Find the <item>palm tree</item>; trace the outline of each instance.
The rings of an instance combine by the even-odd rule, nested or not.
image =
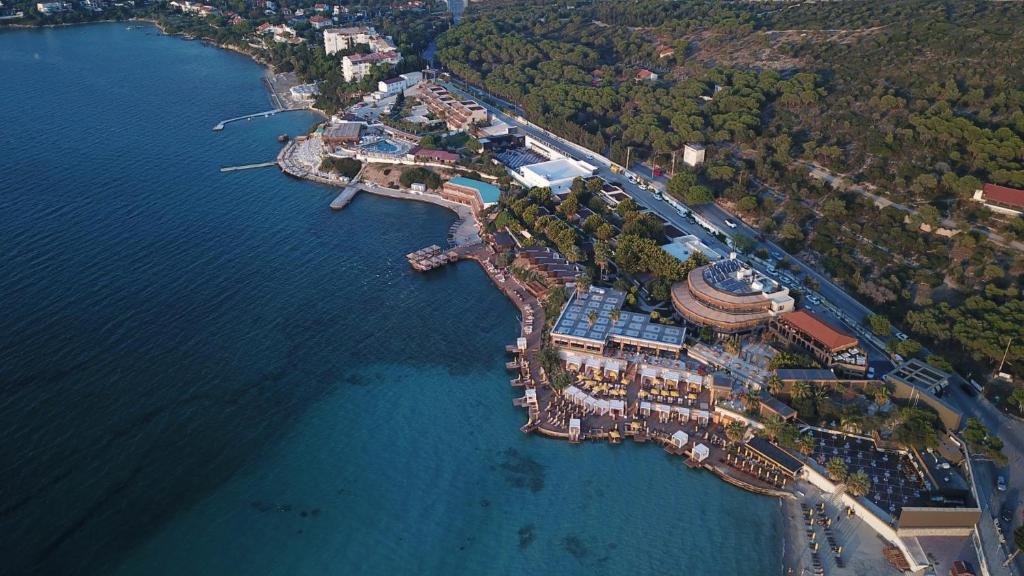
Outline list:
[[[739,421],[735,421],[728,424],[725,428],[726,437],[734,444],[742,441],[746,433],[746,425]]]
[[[591,326],[597,322],[598,318],[598,314],[595,310],[591,310],[590,312],[589,310],[587,317],[588,321]]]
[[[803,455],[810,456],[813,452],[815,444],[813,436],[807,435],[801,435],[796,441],[797,448]]]
[[[576,290],[578,296],[583,294],[587,292],[591,285],[591,278],[589,274],[583,272],[576,280]]]
[[[829,459],[826,465],[826,469],[830,478],[837,482],[843,482],[847,477],[847,467],[844,461],[840,457],[836,456]]]
[[[600,275],[603,280],[606,276],[606,269],[612,257],[612,251],[607,241],[597,241],[594,246],[594,253],[595,263],[600,270]]]
[[[773,415],[766,418],[763,423],[764,425],[764,432],[766,436],[773,441],[776,440],[784,429],[786,424],[781,418]]]
[[[769,391],[772,395],[778,396],[783,390],[784,386],[782,381],[774,372],[767,382],[767,387]]]
[[[863,496],[870,492],[872,484],[870,479],[866,472],[862,470],[849,474],[846,481],[847,487],[847,491],[854,496]]]
[[[798,400],[809,398],[812,392],[812,388],[811,384],[805,381],[799,381],[794,384],[791,392],[793,399]]]
[[[875,390],[874,394],[874,398],[875,402],[879,407],[884,406],[889,402],[890,394],[887,388],[882,386]]]
[[[609,315],[612,322],[614,324],[618,322],[621,316],[620,310],[616,309],[615,309],[611,311]]]

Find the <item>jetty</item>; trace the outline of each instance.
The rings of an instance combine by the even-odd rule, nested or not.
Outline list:
[[[266,162],[249,164],[236,166],[224,167],[220,168],[220,172],[228,172],[245,170],[277,166],[277,161],[272,161],[270,162]]]
[[[346,207],[361,189],[356,185],[352,184],[344,188],[342,192],[331,202],[330,207],[333,210],[341,210]]]
[[[269,117],[286,110],[278,108],[272,110],[261,112],[251,114],[228,119],[222,121],[213,127],[213,131],[222,131],[226,124],[238,121],[261,117]]]
[[[450,263],[455,262],[459,259],[459,255],[455,250],[443,251],[440,246],[434,245],[407,254],[406,257],[412,267],[417,271],[424,272],[438,268]]]

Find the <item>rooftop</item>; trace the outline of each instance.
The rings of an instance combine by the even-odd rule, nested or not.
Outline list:
[[[948,383],[950,375],[916,358],[911,358],[886,375],[886,378],[895,378],[912,386],[929,391],[939,388]]]
[[[626,295],[622,292],[616,289],[591,287],[585,294],[572,296],[552,330],[553,333],[603,343],[611,336],[620,336],[634,340],[642,340],[682,347],[685,335],[684,328],[653,323],[648,315],[630,312],[621,310]],[[618,321],[612,321],[612,312],[618,312]],[[595,313],[595,321],[591,324],[591,312]]]
[[[414,152],[414,156],[438,160],[445,162],[454,162],[459,160],[459,155],[448,151],[425,148],[417,148]]]
[[[781,315],[779,320],[788,324],[834,351],[858,345],[857,339],[833,327],[806,310],[800,310]]]
[[[776,374],[780,380],[787,381],[807,381],[811,382],[818,381],[834,381],[838,379],[832,370],[828,369],[777,369]]]
[[[570,159],[557,159],[524,166],[521,169],[525,174],[527,171],[549,182],[556,182],[568,179],[573,179],[577,177],[587,177],[591,175],[593,170],[588,170],[581,162]]]
[[[738,296],[746,296],[762,294],[766,295],[779,291],[781,287],[776,281],[759,274],[751,268],[734,259],[728,259],[704,266],[701,273],[705,282],[710,286],[720,291],[729,293]]]
[[[1021,190],[993,184],[985,184],[983,188],[984,194],[984,199],[988,201],[1011,205],[1024,208],[1024,190]]]
[[[500,197],[500,189],[496,186],[483,182],[459,176],[449,180],[448,183],[458,186],[476,190],[484,204],[497,203]]]
[[[351,139],[358,138],[362,128],[362,124],[355,122],[345,122],[337,124],[331,125],[324,130],[323,137],[330,138]]]

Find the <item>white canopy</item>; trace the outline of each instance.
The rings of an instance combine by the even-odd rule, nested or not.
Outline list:
[[[596,408],[599,402],[592,397],[588,395],[586,395],[583,400],[584,405],[589,408]]]
[[[651,403],[646,401],[642,401],[640,404],[640,410],[650,412],[651,408]]]
[[[569,427],[570,431],[573,430],[579,431],[581,427],[581,423],[580,419],[575,418],[571,419],[570,418]]]
[[[710,451],[708,447],[702,443],[698,443],[700,444],[695,445],[692,451],[692,458],[698,462],[701,462],[706,459],[710,455]]]
[[[609,401],[604,399],[596,400],[596,404],[599,414],[606,414],[609,410],[610,406],[609,405]]]
[[[600,371],[602,367],[602,360],[598,358],[594,357],[588,357],[585,362],[585,365],[588,370],[592,369]]]
[[[697,410],[696,413],[696,418],[699,420],[705,420],[709,419],[709,412],[705,410]]]
[[[609,359],[605,361],[604,369],[606,373],[611,373],[609,372],[617,373],[621,372],[622,368],[622,364],[619,360]]]
[[[518,338],[517,339],[517,348],[524,351],[526,350],[528,346],[526,337],[520,337]]]
[[[655,403],[653,405],[654,411],[659,412],[670,413],[671,407],[665,404]]]
[[[570,398],[575,398],[577,393],[577,392],[581,391],[573,385],[568,385],[563,391],[563,396]]]
[[[686,381],[691,384],[701,385],[703,382],[703,377],[698,374],[693,373],[689,373],[686,377]]]
[[[569,355],[566,360],[567,367],[572,366],[576,366],[578,369],[582,365],[581,360],[578,356],[573,355]]]
[[[642,377],[647,378],[653,378],[657,377],[658,371],[656,368],[650,367],[644,367],[641,372]]]
[[[537,394],[536,389],[525,389],[525,396],[528,401],[536,402],[537,398]]]
[[[686,407],[682,406],[674,406],[673,408],[676,413],[680,415],[683,420],[688,420],[690,416],[690,409]]]
[[[617,411],[624,412],[625,410],[625,404],[623,400],[617,399],[613,399],[609,401],[609,409],[613,411]]]
[[[673,382],[678,384],[680,380],[680,376],[679,372],[674,371],[670,370],[666,370],[662,372],[663,379],[667,382]]]
[[[671,440],[672,444],[679,448],[683,448],[688,442],[688,434],[683,431],[677,431],[671,435]]]

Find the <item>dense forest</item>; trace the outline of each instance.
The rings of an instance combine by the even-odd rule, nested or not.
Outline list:
[[[1024,36],[1024,9],[1016,3],[907,1],[804,3],[723,3],[700,0],[600,0],[559,3],[499,0],[472,6],[463,22],[438,39],[438,59],[451,73],[494,94],[533,121],[622,163],[627,158],[667,167],[685,142],[706,143],[709,162],[697,172],[681,172],[669,190],[684,200],[714,199],[846,285],[866,302],[951,359],[990,369],[1001,357],[1008,337],[1015,336],[1009,359],[1024,361],[1024,314],[1020,292],[1024,278],[1024,219],[994,215],[969,198],[984,182],[1024,188]],[[844,185],[828,185],[822,171]],[[879,209],[879,198],[896,203]]]

